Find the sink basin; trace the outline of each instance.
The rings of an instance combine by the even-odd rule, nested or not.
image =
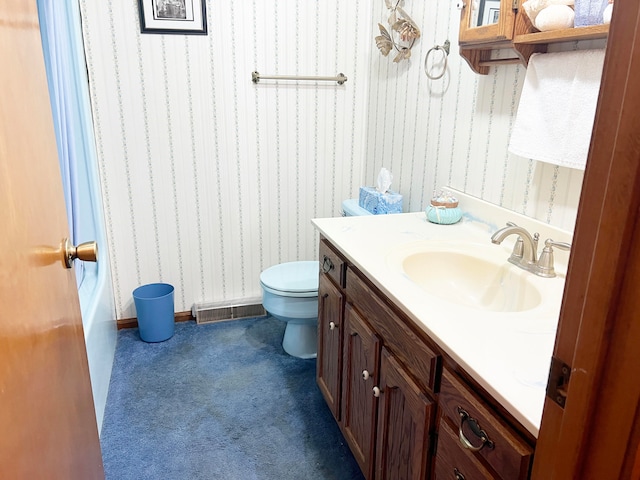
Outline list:
[[[505,312],[518,312],[533,309],[542,303],[542,295],[530,279],[531,274],[507,262],[507,256],[502,249],[482,246],[481,245],[426,245],[416,248],[411,248],[395,256],[406,276],[417,285],[430,294],[452,303],[486,311]]]

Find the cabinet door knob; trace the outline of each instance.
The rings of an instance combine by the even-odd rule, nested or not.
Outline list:
[[[378,386],[374,386],[372,390],[373,392],[373,396],[375,397],[379,397],[381,393],[381,391],[379,387]]]
[[[367,381],[370,377],[370,375],[368,371],[367,370],[363,370],[362,375],[363,380]]]
[[[330,322],[329,325],[329,329],[333,331],[336,328],[336,324],[334,322]]]
[[[494,449],[494,442],[490,440],[486,432],[480,428],[480,426],[477,421],[471,417],[462,407],[458,406],[457,411],[460,416],[459,433],[459,440],[463,447],[473,452],[477,452],[486,446],[487,448]],[[479,438],[481,442],[479,446],[474,446],[466,437],[463,432],[463,427],[465,423],[468,423],[469,427],[473,434]]]

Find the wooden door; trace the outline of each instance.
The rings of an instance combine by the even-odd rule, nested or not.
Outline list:
[[[0,361],[0,479],[89,479],[104,478],[76,285],[73,271],[63,267],[60,246],[61,239],[68,235],[66,219],[35,1],[0,0],[0,226]]]
[[[588,479],[621,478],[640,478],[640,381],[640,350],[637,345],[640,334],[640,222],[640,86],[640,39],[640,3],[632,0],[616,1],[608,41],[599,99],[576,225],[554,353],[554,357],[570,367],[571,374],[563,390],[567,393],[563,407],[555,403],[552,396],[546,399],[534,461],[532,478],[543,480],[574,478]]]
[[[402,367],[384,347],[382,351],[379,388],[381,392],[379,405],[377,426],[376,467],[375,480],[423,480],[429,476],[429,463],[430,436],[434,414],[434,403],[425,395]]]
[[[360,467],[366,478],[373,478],[377,399],[373,394],[373,387],[378,385],[380,341],[374,333],[351,305],[347,304],[345,308],[343,379],[342,431]]]
[[[339,421],[340,417],[341,371],[342,365],[342,343],[344,295],[331,281],[327,275],[321,274],[319,281],[318,344],[316,376],[317,383],[335,419]]]

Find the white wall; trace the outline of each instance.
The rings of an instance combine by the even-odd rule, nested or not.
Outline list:
[[[82,13],[118,318],[134,317],[131,292],[137,285],[163,280],[176,286],[175,311],[189,310],[193,303],[260,297],[259,272],[279,262],[316,258],[317,236],[310,224],[310,218],[339,215],[341,199],[357,196],[359,185],[372,185],[382,165],[390,169],[396,178],[392,187],[405,195],[405,211],[422,210],[436,187],[449,185],[492,202],[572,230],[583,173],[514,157],[505,151],[526,69],[518,65],[492,68],[489,76],[478,76],[457,56],[458,13],[452,0],[406,1],[405,6],[424,34],[414,48],[411,62],[398,65],[378,54],[373,37],[378,34],[377,23],[386,19],[383,0],[262,0],[221,2],[207,1],[208,36],[139,34],[138,0],[103,2],[81,0]],[[428,81],[422,67],[426,50],[449,39],[452,43],[448,72],[442,80]],[[333,75],[342,71],[349,79],[343,87],[328,83],[250,82],[253,70],[266,74]]]
[[[134,317],[131,292],[139,284],[162,281],[175,285],[175,311],[189,310],[194,302],[260,297],[259,274],[266,267],[280,262],[316,258],[318,238],[310,223],[310,218],[339,215],[341,200],[354,194],[361,183],[369,57],[371,48],[371,4],[369,0],[337,1],[258,0],[238,2],[207,2],[208,36],[139,34],[138,1],[97,2],[82,0],[83,25],[92,96],[118,318]],[[251,83],[251,71],[267,74],[334,75],[342,71],[349,79],[343,87],[333,83]]]
[[[365,170],[365,180],[373,185],[381,167],[387,167],[394,175],[393,189],[403,192],[406,212],[424,209],[435,190],[443,186],[450,186],[488,201],[569,230],[573,230],[583,175],[582,171],[552,166],[508,154],[507,147],[526,71],[523,65],[508,65],[492,68],[488,76],[474,74],[458,53],[459,13],[452,0],[434,0],[427,2],[407,0],[404,9],[421,28],[422,37],[412,50],[410,63],[393,64],[391,54],[386,58],[374,50],[369,62],[370,87]],[[447,38],[452,44],[445,76],[438,80],[429,80],[424,72],[424,61],[427,50],[436,45],[443,45]],[[374,23],[380,22],[387,28],[388,12],[382,0],[374,4]],[[434,58],[440,58],[440,52],[435,52]],[[507,50],[498,55],[509,55]]]

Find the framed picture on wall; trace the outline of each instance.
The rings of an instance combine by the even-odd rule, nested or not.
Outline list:
[[[205,5],[205,0],[138,0],[141,28],[141,33],[176,34],[196,34],[207,35],[207,27]]]

